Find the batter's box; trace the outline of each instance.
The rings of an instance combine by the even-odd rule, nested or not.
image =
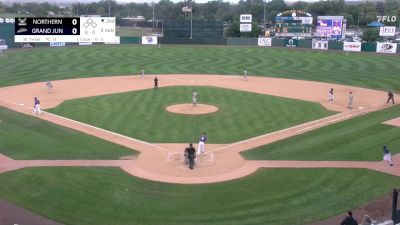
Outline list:
[[[213,162],[214,160],[214,154],[212,153],[204,153],[196,157],[197,162],[198,161],[202,161]]]
[[[183,161],[184,159],[184,154],[182,153],[178,153],[168,152],[166,161],[168,162],[173,161]]]

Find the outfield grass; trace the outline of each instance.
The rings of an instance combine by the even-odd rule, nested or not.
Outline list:
[[[365,170],[327,169],[263,169],[252,175],[242,179],[233,181],[213,184],[195,185],[174,185],[148,181],[133,177],[113,168],[31,168],[8,173],[0,174],[0,197],[14,203],[52,219],[68,224],[91,225],[161,224],[165,225],[216,224],[220,225],[229,224],[244,224],[301,225],[343,213],[377,197],[381,196],[400,185],[400,179],[386,174]]]
[[[378,161],[382,160],[383,153],[382,146],[386,144],[393,153],[400,153],[400,140],[399,138],[400,128],[381,123],[399,116],[400,105],[388,109],[372,113],[346,121],[338,123],[283,140],[274,143],[241,153],[245,158],[257,160],[263,159],[276,160],[355,160]]]
[[[137,74],[144,68],[147,74],[163,74],[174,73],[189,74],[193,73],[208,74],[241,74],[246,67],[250,76],[255,75],[320,81],[375,88],[400,90],[400,79],[398,79],[398,71],[400,71],[400,56],[376,54],[354,53],[347,56],[342,51],[318,51],[275,48],[240,47],[204,46],[164,46],[160,50],[156,47],[130,45],[108,46],[93,46],[58,48],[47,48],[23,50],[12,50],[7,52],[5,58],[0,58],[0,86],[6,86],[37,81],[53,80],[86,77]]]
[[[5,155],[14,159],[100,159],[117,159],[122,156],[133,155],[137,155],[136,151],[122,147],[92,136],[84,134],[68,128],[63,127],[41,120],[37,118],[28,116],[0,107],[0,153]]]
[[[316,119],[331,115],[334,113],[326,110],[321,105],[309,102],[227,89],[208,87],[195,87],[199,94],[198,99],[199,103],[210,104],[220,107],[217,113],[194,116],[171,113],[166,111],[165,107],[169,105],[191,102],[193,87],[165,87],[157,91],[147,90],[93,97],[66,101],[54,109],[49,110],[50,112],[122,134],[151,142],[166,142],[170,143],[177,142],[196,142],[203,131],[207,132],[210,143],[228,143],[245,139]]]

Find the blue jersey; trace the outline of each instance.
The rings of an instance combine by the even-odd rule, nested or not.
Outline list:
[[[39,99],[35,99],[34,104],[35,105],[41,104],[40,103]]]
[[[207,139],[207,136],[203,134],[203,135],[200,136],[199,140],[200,142],[204,142],[205,143]]]

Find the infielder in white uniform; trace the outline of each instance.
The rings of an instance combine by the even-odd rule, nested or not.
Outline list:
[[[141,77],[141,79],[144,79],[145,73],[143,69],[140,71]]]
[[[247,71],[245,68],[243,78],[246,82],[248,80]]]
[[[206,132],[203,132],[199,139],[199,143],[197,151],[197,155],[199,155],[204,154],[205,148],[205,143],[207,140]]]
[[[52,85],[51,81],[46,81],[46,86],[48,90],[48,93],[50,93],[53,86]]]
[[[196,106],[197,102],[197,97],[198,93],[194,90],[192,94],[192,100],[193,106]]]
[[[41,115],[40,104],[40,102],[38,98],[36,96],[34,99],[34,110],[32,114],[34,114],[39,113],[37,114]]]
[[[352,109],[353,101],[353,96],[352,92],[349,93],[349,97],[348,108],[351,109]]]

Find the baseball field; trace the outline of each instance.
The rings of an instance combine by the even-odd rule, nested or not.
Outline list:
[[[111,46],[100,45],[80,47],[46,48],[7,51],[0,59],[0,181],[0,199],[27,210],[53,224],[221,224],[310,224],[343,214],[346,210],[355,209],[398,188],[400,184],[400,150],[399,127],[382,123],[399,117],[399,105],[386,103],[388,89],[396,92],[400,89],[400,57],[376,54],[355,53],[349,55],[335,51],[317,51],[271,48],[208,46],[164,46],[160,48],[129,45]],[[190,171],[184,163],[183,150],[191,141],[197,149],[198,136],[203,132],[207,132],[206,154],[196,159],[195,169]],[[393,155],[394,167],[382,161],[382,145],[388,145]],[[43,111],[42,115],[32,115],[33,97],[39,97]],[[199,106],[191,106],[192,90],[198,91]],[[347,109],[349,91],[354,93],[353,109]],[[335,101],[328,104],[328,90],[335,89]],[[50,79],[54,86],[49,94],[44,84]],[[166,107],[182,105],[178,113],[169,111]],[[159,80],[159,90],[153,90],[155,75]],[[246,82],[242,77],[245,68],[250,78]],[[146,74],[143,80],[138,75],[143,68]],[[218,110],[214,112],[207,111],[211,106]]]

